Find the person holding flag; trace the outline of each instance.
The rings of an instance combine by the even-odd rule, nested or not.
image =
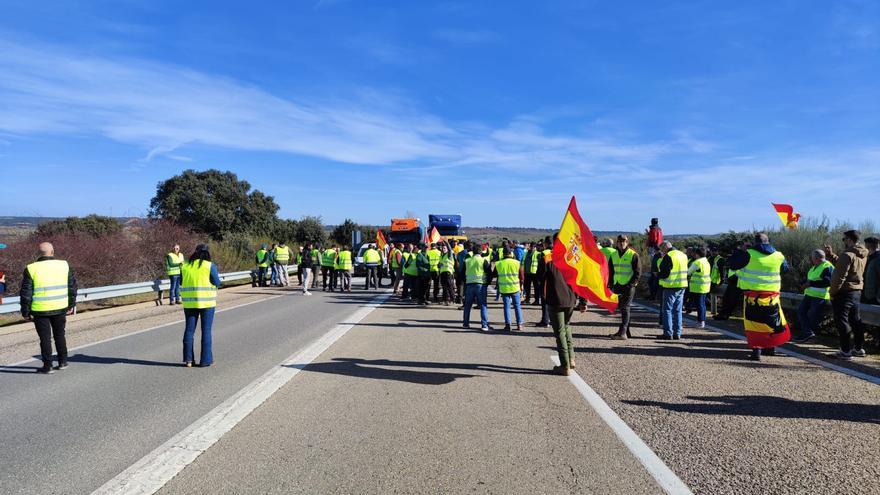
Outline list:
[[[729,261],[730,269],[738,271],[738,286],[743,291],[744,301],[744,324],[748,345],[753,350],[748,359],[760,361],[762,353],[770,356],[775,355],[775,347],[785,344],[790,338],[790,331],[780,304],[781,276],[789,267],[784,255],[772,246],[766,233],[760,232],[755,234],[753,245],[747,245],[733,254]]]

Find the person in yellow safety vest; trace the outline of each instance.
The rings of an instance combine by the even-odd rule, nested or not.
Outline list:
[[[495,263],[495,272],[497,276],[499,293],[501,294],[505,324],[504,331],[511,331],[510,306],[512,305],[515,312],[516,324],[516,331],[521,331],[523,319],[521,305],[521,285],[524,279],[524,274],[520,262],[515,259],[511,247],[505,247],[502,251],[503,259]]]
[[[670,242],[664,241],[661,245],[660,250],[663,255],[659,269],[659,283],[662,290],[662,296],[661,319],[664,333],[656,338],[662,340],[680,340],[682,331],[682,313],[685,289],[688,285],[687,275],[688,271],[688,259],[684,253],[674,248]]]
[[[439,267],[441,255],[442,254],[436,243],[431,243],[426,253],[430,265],[429,276],[430,283],[432,287],[433,296],[432,298],[434,303],[438,303],[440,295],[440,280]],[[428,296],[428,292],[426,292],[426,299]]]
[[[723,282],[724,268],[725,261],[723,256],[719,253],[712,250],[707,249],[707,257],[710,262],[711,268],[710,279],[714,289]]]
[[[480,306],[481,330],[485,332],[489,331],[487,300],[483,288],[487,281],[486,276],[487,272],[491,272],[490,262],[482,257],[481,252],[481,247],[475,243],[472,247],[472,256],[465,260],[465,292],[463,308],[463,328],[470,328],[470,314],[472,306],[476,303]]]
[[[526,243],[526,252],[522,263],[524,274],[523,304],[530,304],[533,288],[536,301],[540,299],[538,292],[537,273],[539,261],[539,255],[536,249],[536,243]]]
[[[442,241],[440,250],[441,254],[439,262],[439,271],[440,281],[442,288],[442,298],[445,306],[449,306],[451,302],[455,299],[456,290],[455,289],[455,278],[454,274],[455,268],[455,255],[448,243]]]
[[[290,285],[288,272],[291,259],[291,249],[285,245],[283,241],[276,246],[275,251],[274,260],[278,271],[279,283],[280,287],[287,287]]]
[[[165,264],[166,274],[169,278],[170,285],[169,292],[169,305],[180,304],[181,267],[185,260],[184,256],[180,251],[180,246],[176,243],[170,252],[165,255]],[[160,302],[161,305],[161,297]]]
[[[327,291],[329,286],[330,291],[334,291],[335,268],[337,253],[335,247],[329,247],[321,253],[322,281],[322,290]]]
[[[697,317],[700,328],[705,328],[706,318],[706,298],[711,289],[711,266],[708,260],[705,256],[705,249],[700,246],[693,248],[694,260],[688,269],[688,289],[691,299],[691,303],[697,311]]]
[[[638,253],[630,247],[628,235],[617,235],[617,247],[611,255],[609,261],[609,278],[611,282],[612,291],[618,295],[618,306],[621,316],[621,321],[618,331],[609,337],[615,340],[625,340],[630,337],[631,304],[635,294],[636,288],[641,276],[641,267]]]
[[[453,255],[457,255],[465,249],[462,243],[457,240],[453,240],[451,244],[452,250]]]
[[[816,249],[810,254],[811,267],[801,288],[804,296],[798,308],[799,335],[794,340],[798,343],[804,343],[814,338],[829,308],[831,299],[829,289],[832,280],[834,265],[827,260],[824,250]]]
[[[365,290],[369,289],[371,285],[376,289],[378,289],[378,272],[381,262],[381,256],[376,248],[376,244],[370,244],[365,252],[364,251],[363,259],[366,271],[365,276]]]
[[[270,265],[270,259],[269,252],[266,248],[267,246],[264,242],[255,253],[255,263],[258,271],[257,278],[259,287],[264,287],[267,285],[266,278],[267,272]]]
[[[204,244],[200,244],[182,267],[182,283],[181,287],[182,301],[185,318],[185,326],[183,342],[183,359],[185,367],[192,367],[195,362],[193,346],[195,332],[197,324],[201,319],[201,347],[200,358],[198,366],[203,367],[211,366],[214,362],[212,350],[212,327],[216,305],[217,293],[221,283],[216,265],[211,262],[211,256],[208,246]]]
[[[747,244],[730,257],[729,268],[737,272],[737,284],[743,295],[744,319],[747,342],[752,351],[749,359],[760,360],[762,355],[775,355],[775,347],[784,344],[790,337],[782,310],[779,306],[778,298],[781,287],[781,275],[789,269],[785,256],[772,246],[766,233],[760,232],[755,235],[752,245]]]
[[[416,254],[414,251],[414,246],[411,244],[407,244],[405,250],[402,254],[403,262],[403,266],[402,270],[404,278],[402,293],[401,295],[402,299],[409,299],[416,300],[417,296],[416,291],[416,283],[418,276],[418,271],[415,260]]]
[[[77,283],[73,272],[67,262],[55,258],[54,247],[49,242],[44,242],[39,245],[40,255],[35,262],[29,264],[23,272],[20,293],[20,309],[22,317],[33,320],[40,342],[40,349],[43,366],[36,371],[45,374],[53,373],[52,341],[54,337],[57,354],[58,365],[55,369],[66,369],[68,353],[65,334],[66,316],[72,314],[76,308]]]
[[[336,271],[337,277],[337,282],[340,292],[351,292],[351,282],[353,267],[353,260],[351,251],[347,246],[343,246],[341,249],[337,258],[337,267]]]
[[[403,261],[404,263],[402,244],[399,243],[394,245],[389,254],[389,263],[391,270],[393,279],[392,286],[392,293],[397,294],[399,289],[402,287],[403,275]]]
[[[614,243],[611,238],[602,239],[600,245],[601,245],[600,250],[608,262],[610,263],[610,259],[612,254],[616,251],[614,247]],[[611,282],[609,279],[609,283]]]

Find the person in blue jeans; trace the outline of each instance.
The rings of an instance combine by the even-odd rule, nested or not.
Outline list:
[[[834,269],[834,265],[827,261],[825,253],[822,249],[815,249],[811,255],[811,268],[808,272],[806,279],[802,286],[804,296],[798,308],[799,334],[794,341],[798,343],[804,343],[814,338],[824,317],[830,307],[830,301],[829,288],[831,284]]]
[[[658,276],[660,285],[663,289],[662,294],[662,301],[661,320],[663,328],[663,334],[657,337],[661,340],[680,340],[682,332],[682,313],[685,290],[688,284],[688,259],[684,253],[674,248],[670,242],[666,241],[661,244],[660,248],[663,257],[660,263]]]
[[[489,331],[487,301],[487,293],[488,283],[487,276],[491,277],[491,269],[489,261],[484,259],[480,254],[481,248],[477,243],[472,246],[472,257],[465,259],[465,298],[463,306],[463,328],[469,328],[471,307],[477,301],[480,307],[481,325],[481,331]]]
[[[201,320],[201,349],[199,367],[207,367],[213,365],[212,340],[212,327],[216,305],[217,291],[221,283],[216,265],[211,262],[211,256],[207,245],[201,244],[190,257],[188,262],[182,266],[182,282],[181,291],[185,317],[185,328],[183,340],[183,359],[186,367],[192,367],[195,361],[194,357],[193,342],[197,323]]]
[[[169,305],[180,304],[181,267],[184,262],[184,257],[180,250],[180,246],[176,243],[170,252],[165,256],[166,274],[168,275],[170,284],[169,291]]]

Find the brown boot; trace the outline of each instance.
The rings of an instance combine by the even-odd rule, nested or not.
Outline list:
[[[568,376],[570,374],[570,370],[568,367],[558,366],[554,366],[552,370],[552,373],[558,375],[564,376]]]

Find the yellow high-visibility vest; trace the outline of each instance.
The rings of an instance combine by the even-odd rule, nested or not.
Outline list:
[[[520,264],[516,259],[510,258],[506,258],[497,262],[495,266],[498,276],[498,289],[501,294],[514,294],[520,290],[520,281],[519,276],[520,268]]]
[[[660,286],[664,288],[671,288],[676,289],[688,287],[687,273],[688,260],[686,254],[676,249],[671,249],[666,256],[670,258],[672,262],[672,268],[668,277],[659,281]]]
[[[182,278],[180,290],[181,299],[184,309],[199,309],[212,308],[216,306],[217,291],[217,287],[212,284],[210,278],[212,263],[208,261],[201,260],[185,263],[181,268],[182,274]]]
[[[780,269],[784,260],[784,255],[777,251],[771,254],[765,254],[753,249],[746,250],[750,254],[749,262],[745,267],[737,271],[738,277],[738,287],[743,290],[773,292],[779,292],[781,288],[781,278]]]
[[[175,275],[181,275],[181,267],[185,260],[183,253],[177,253],[169,252],[166,256],[166,275],[170,276]]]
[[[706,258],[702,257],[695,260],[694,264],[698,266],[697,270],[689,274],[689,292],[697,294],[706,294],[710,292],[711,284],[711,266]]]
[[[34,262],[27,266],[27,271],[33,282],[33,297],[29,311],[38,313],[68,309],[69,295],[68,288],[69,266],[66,261],[53,259]]]

